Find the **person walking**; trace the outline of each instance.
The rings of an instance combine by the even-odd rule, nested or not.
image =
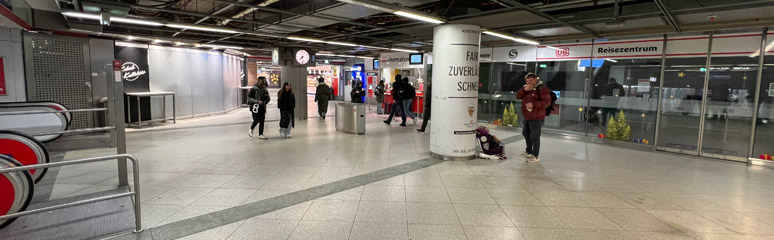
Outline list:
[[[404,108],[402,103],[405,96],[405,92],[406,88],[403,86],[402,77],[399,73],[395,78],[395,81],[392,88],[391,93],[393,97],[393,104],[392,109],[389,115],[387,120],[384,121],[385,124],[390,125],[393,117],[399,109],[401,116],[402,122],[399,126],[406,126],[406,116]]]
[[[320,77],[316,80],[318,80],[318,85],[316,89],[315,97],[315,101],[318,105],[318,113],[321,118],[325,119],[327,113],[328,107],[328,102],[332,93],[331,88],[325,83],[324,78]]]
[[[363,95],[364,97],[363,88],[363,84],[361,81],[357,81],[357,82],[354,86],[350,94],[352,103],[363,103]]]
[[[412,119],[414,125],[416,125],[417,120],[416,119],[416,115],[411,109],[411,105],[413,102],[414,97],[416,97],[416,91],[414,87],[410,84],[409,83],[409,78],[407,77],[403,77],[402,80],[404,84],[402,85],[405,89],[405,97],[403,101],[403,106],[405,114],[406,112],[406,117],[408,117]]]
[[[296,101],[292,88],[291,84],[289,82],[285,82],[282,88],[278,93],[278,106],[280,110],[281,117],[280,122],[280,136],[290,138],[291,130],[294,126],[294,110]]]
[[[384,102],[385,87],[384,80],[380,80],[380,81],[375,90],[375,94],[377,103],[377,114],[383,114],[383,110],[382,105]]]
[[[418,132],[424,133],[426,129],[427,125],[430,120],[431,114],[432,89],[432,85],[428,83],[427,88],[424,92],[424,102],[423,117],[423,121],[422,125],[420,129],[417,129]]]
[[[253,121],[249,130],[248,135],[253,138],[253,133],[256,125],[259,125],[259,139],[268,139],[263,134],[264,130],[264,126],[266,110],[266,106],[270,101],[270,97],[266,87],[267,87],[267,82],[265,77],[261,76],[253,87],[248,94],[248,102],[250,105],[250,110],[252,114]]]
[[[541,130],[546,114],[546,107],[550,105],[551,99],[550,89],[544,85],[542,81],[537,81],[537,76],[533,73],[528,73],[525,77],[526,83],[517,93],[517,99],[522,100],[521,110],[525,120],[523,126],[523,133],[526,143],[526,150],[522,155],[528,163],[539,162],[539,154]]]

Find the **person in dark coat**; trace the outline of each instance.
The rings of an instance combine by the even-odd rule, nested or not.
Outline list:
[[[403,85],[402,77],[399,73],[395,78],[395,82],[393,84],[392,91],[391,91],[393,98],[394,104],[393,102],[393,107],[389,115],[387,120],[384,121],[385,124],[390,125],[393,117],[399,109],[401,116],[402,122],[399,126],[406,126],[406,116],[405,111],[403,105],[403,99],[405,98],[406,92],[405,93],[406,88]]]
[[[376,88],[375,93],[377,104],[377,114],[383,114],[383,105],[385,97],[384,98],[385,91],[385,87],[384,80],[380,80],[380,81]]]
[[[263,134],[264,130],[264,126],[266,110],[266,105],[271,101],[269,94],[267,90],[267,82],[265,77],[261,76],[253,87],[248,94],[248,102],[250,106],[250,110],[252,114],[253,121],[248,133],[249,137],[253,137],[253,132],[256,125],[259,125],[259,139],[267,139]]]
[[[363,88],[363,83],[359,81],[357,81],[357,84],[355,84],[350,94],[351,94],[352,102],[355,103],[361,103],[365,102],[363,100],[364,93]]]
[[[290,82],[285,82],[282,88],[278,93],[278,106],[280,110],[281,117],[280,122],[280,136],[290,138],[291,130],[294,126],[294,119],[295,97]]]
[[[431,111],[432,89],[432,85],[428,83],[427,88],[424,92],[424,103],[423,116],[423,121],[422,125],[420,129],[417,129],[418,132],[420,132],[424,133],[431,116]]]
[[[318,105],[318,113],[321,118],[325,119],[327,112],[328,108],[328,104],[330,97],[332,94],[332,89],[325,83],[324,78],[321,77],[317,79],[319,83],[316,89],[315,97],[315,101]]]

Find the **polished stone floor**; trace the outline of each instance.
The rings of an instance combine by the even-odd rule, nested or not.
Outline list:
[[[251,118],[245,108],[225,115],[180,121],[176,124],[134,131],[127,135],[128,151],[141,160],[142,209],[145,232],[156,232],[142,237],[149,240],[163,231],[173,231],[186,239],[774,239],[774,171],[770,168],[656,152],[626,149],[544,135],[540,163],[528,164],[518,157],[525,143],[515,131],[494,130],[496,135],[507,142],[508,160],[441,161],[429,159],[429,134],[417,134],[414,127],[387,126],[380,122],[386,117],[369,113],[366,135],[357,136],[335,131],[333,118],[298,121],[291,139],[279,138],[277,116],[270,116],[266,129],[268,140],[249,138],[246,132]],[[115,162],[60,168],[50,198],[59,198],[114,188],[117,182]],[[181,225],[210,219],[217,214],[223,223],[203,229]],[[103,155],[111,150],[68,151],[66,159]],[[251,216],[244,206],[267,208],[269,213]],[[298,204],[286,207],[276,199],[301,199]],[[380,180],[379,170],[396,176]],[[336,193],[323,195],[320,186]],[[417,167],[419,160],[430,166]]]

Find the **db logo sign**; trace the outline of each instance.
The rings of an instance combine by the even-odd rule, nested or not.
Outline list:
[[[563,47],[565,48],[557,48],[555,53],[556,57],[565,57],[570,56],[570,51],[568,47]]]

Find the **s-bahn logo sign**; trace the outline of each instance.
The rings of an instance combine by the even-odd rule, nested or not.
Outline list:
[[[556,57],[566,57],[570,56],[570,51],[568,47],[563,47],[561,48],[556,48],[556,52],[555,53]]]
[[[518,51],[515,49],[511,49],[508,54],[509,58],[511,59],[515,59],[518,55]]]
[[[138,66],[138,65],[132,62],[127,62],[122,64],[122,77],[124,81],[133,81],[137,80],[140,76],[144,75],[147,73],[145,70],[141,70]]]

